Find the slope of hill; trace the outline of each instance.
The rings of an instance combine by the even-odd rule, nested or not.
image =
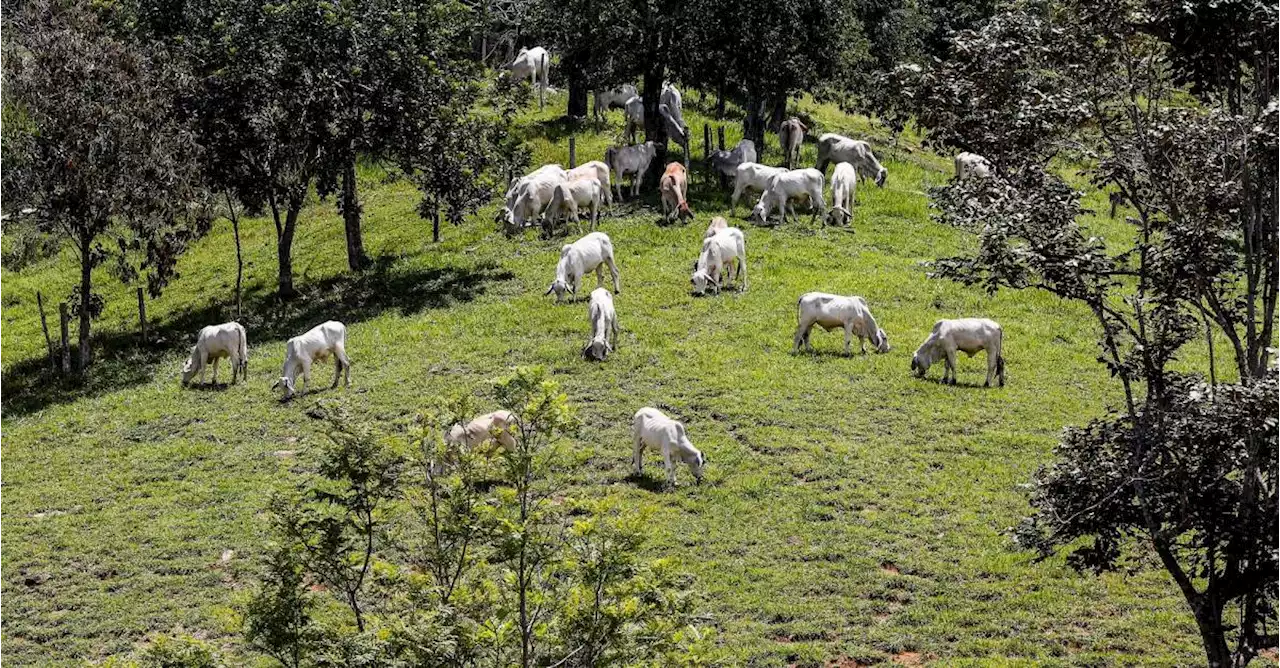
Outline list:
[[[894,151],[877,142],[890,176],[884,190],[862,183],[851,228],[807,224],[762,228],[735,220],[746,232],[751,288],[704,299],[690,296],[689,273],[710,216],[728,213],[727,196],[695,169],[690,200],[698,219],[685,226],[658,226],[656,195],[623,204],[601,226],[614,240],[624,288],[616,301],[623,331],[616,354],[603,364],[586,363],[578,354],[588,332],[584,303],[557,305],[544,295],[563,241],[495,233],[492,204],[432,244],[412,187],[366,170],[366,246],[376,266],[358,277],[346,273],[342,227],[332,202],[313,202],[299,224],[294,267],[303,297],[284,306],[274,303],[274,231],[268,219],[245,221],[247,324],[251,347],[249,383],[215,390],[180,390],[177,372],[198,326],[230,320],[236,256],[225,220],[180,262],[181,278],[147,308],[160,341],[139,350],[131,291],[103,272],[102,358],[85,388],[61,388],[41,375],[43,346],[34,294],[66,295],[76,276],[69,253],[4,279],[4,651],[8,665],[69,664],[127,652],[149,632],[183,628],[215,639],[237,656],[234,606],[253,578],[266,531],[261,515],[271,490],[305,467],[322,431],[307,409],[334,402],[390,429],[436,395],[473,391],[514,365],[545,364],[585,419],[578,445],[592,455],[571,477],[576,492],[655,508],[653,552],[674,556],[698,577],[708,621],[729,662],[754,665],[815,664],[841,656],[864,663],[941,659],[948,664],[1187,665],[1202,660],[1195,629],[1171,583],[1159,570],[1081,577],[1056,559],[1036,564],[1005,532],[1028,509],[1021,486],[1045,459],[1063,426],[1082,423],[1119,398],[1096,357],[1093,323],[1081,309],[1041,293],[986,293],[927,278],[922,262],[965,249],[973,238],[930,221],[925,190],[950,178],[950,162],[908,141]],[[707,484],[663,492],[629,481],[629,417],[641,405],[656,405],[687,422],[692,438],[710,457]],[[938,317],[991,316],[1005,326],[1009,386],[983,390],[984,359],[962,359],[955,388],[909,375],[910,355]],[[330,317],[348,323],[353,386],[279,404],[268,388],[278,375],[284,339]],[[894,346],[889,354],[841,357],[839,334],[814,332],[815,355],[791,354],[797,296],[810,289],[865,296]],[[546,112],[526,115],[536,164],[568,161],[565,127],[553,119],[565,99],[556,95]],[[806,102],[819,131],[874,132],[869,122]],[[578,160],[597,159],[621,131],[616,111],[607,128],[578,135]],[[700,159],[702,117],[690,94],[687,112]],[[1085,203],[1103,211],[1106,196],[1093,192]],[[1097,231],[1120,233],[1114,223],[1099,217]],[[806,144],[802,163],[813,163],[813,144]],[[778,163],[776,144],[763,160]]]

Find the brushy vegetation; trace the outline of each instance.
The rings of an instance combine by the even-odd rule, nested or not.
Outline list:
[[[403,430],[436,397],[472,392],[519,365],[544,365],[578,409],[583,429],[568,441],[582,460],[560,480],[571,495],[648,513],[647,558],[670,557],[697,579],[709,628],[723,664],[814,664],[841,657],[861,663],[899,662],[1189,665],[1204,660],[1193,621],[1165,573],[1139,568],[1094,577],[1075,574],[1059,556],[1040,563],[1014,545],[1009,528],[1028,512],[1025,484],[1067,426],[1081,423],[1123,400],[1096,360],[1096,334],[1084,309],[1044,294],[983,292],[927,278],[923,262],[973,249],[971,235],[930,221],[925,190],[950,178],[949,161],[921,149],[909,130],[898,150],[881,152],[890,174],[886,189],[863,185],[851,228],[743,226],[751,265],[751,291],[708,298],[690,297],[689,275],[707,220],[728,211],[726,195],[695,172],[690,200],[698,220],[687,226],[659,227],[655,195],[621,205],[602,225],[615,244],[624,289],[616,300],[622,331],[617,352],[604,364],[585,363],[578,354],[587,332],[584,302],[560,306],[541,296],[563,241],[497,233],[491,204],[430,243],[430,225],[417,216],[418,191],[371,165],[361,170],[366,250],[375,262],[365,273],[347,274],[343,229],[332,201],[311,201],[301,214],[295,248],[298,301],[275,303],[274,229],[270,219],[243,219],[250,381],[233,387],[180,391],[177,371],[198,326],[231,319],[236,256],[226,220],[180,259],[178,280],[147,308],[159,340],[140,348],[130,289],[103,277],[102,350],[88,386],[62,387],[47,381],[35,292],[64,296],[78,278],[69,251],[13,274],[5,269],[4,524],[5,660],[14,665],[66,665],[118,655],[177,652],[203,656],[206,642],[236,665],[250,662],[241,616],[270,539],[266,508],[273,491],[316,469],[326,437],[323,416],[337,407],[389,431]],[[983,362],[962,359],[957,387],[910,377],[910,353],[939,317],[986,315],[1004,324],[1010,384],[1001,390],[982,390]],[[279,404],[268,389],[282,360],[284,339],[330,317],[348,324],[354,386]],[[865,296],[895,346],[887,355],[840,357],[837,334],[814,333],[815,355],[790,353],[797,296],[811,289]],[[710,461],[706,483],[663,492],[655,468],[641,481],[630,479],[630,415],[651,404],[684,421]],[[563,95],[544,111],[521,117],[537,163],[568,160]],[[871,123],[805,101],[799,109],[816,131],[871,135]],[[606,128],[578,133],[578,161],[597,158],[622,131],[616,111]],[[1106,217],[1107,195],[1090,190],[1083,224],[1104,237],[1122,229]],[[692,92],[685,106],[700,158],[704,106]],[[148,649],[148,635],[177,629],[203,639]],[[1204,371],[1204,349],[1192,346],[1177,366]],[[1151,565],[1150,553],[1127,554],[1134,565]]]

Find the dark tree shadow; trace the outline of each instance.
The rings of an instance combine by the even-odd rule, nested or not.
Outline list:
[[[588,130],[599,130],[591,120],[575,119],[564,116],[555,118],[536,122],[531,126],[530,135],[543,138],[554,143],[562,141],[567,142],[568,137],[577,134],[581,134]],[[579,163],[588,161],[579,156]]]
[[[369,269],[300,285],[298,297],[282,302],[273,291],[260,287],[245,294],[243,316],[239,320],[246,328],[251,346],[280,342],[297,335],[326,320],[338,320],[349,324],[365,321],[392,310],[404,316],[470,301],[483,294],[489,284],[514,279],[514,274],[490,261],[467,267],[397,268],[400,257],[388,255],[376,258]],[[23,415],[49,407],[151,381],[156,373],[172,373],[175,390],[179,389],[179,368],[162,369],[158,366],[177,351],[187,352],[200,328],[234,319],[233,306],[220,302],[173,314],[163,321],[150,323],[148,345],[141,346],[137,331],[98,331],[93,336],[94,361],[84,381],[51,373],[46,356],[24,360],[5,370],[0,380],[4,387],[3,408],[6,415]]]

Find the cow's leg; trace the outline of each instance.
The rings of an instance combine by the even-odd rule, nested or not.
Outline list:
[[[853,327],[851,322],[845,324],[844,329],[845,338],[844,341],[844,353],[846,356],[851,355],[851,342],[853,334]]]
[[[300,393],[304,394],[310,389],[310,382],[311,360],[307,359],[305,358],[301,361],[302,371],[303,387]]]
[[[611,338],[610,344],[616,351],[617,345],[617,338],[619,329],[616,314],[611,324],[611,330],[610,334]]]
[[[670,449],[669,447],[664,445],[662,449],[665,470],[667,474],[667,481],[669,486],[674,487],[676,483],[675,474],[675,468],[672,459]]]
[[[644,445],[639,432],[633,429],[633,469],[636,476],[642,475],[643,465],[643,453]]]
[[[808,348],[808,340],[809,328],[813,325],[807,322],[802,318],[799,323],[793,339],[793,352],[799,352],[802,346]]]
[[[596,266],[595,271],[597,278],[597,288],[603,287],[604,283],[603,273],[604,271],[604,263],[602,262]]]
[[[738,271],[740,278],[739,291],[744,293],[747,289],[747,265],[744,248],[742,251],[739,255],[738,260]]]
[[[992,354],[993,350],[989,349],[987,351],[987,375],[984,383],[984,387],[990,387],[992,378],[996,375],[998,354]]]
[[[948,375],[950,379],[950,384],[955,385],[957,381],[956,374],[956,352],[953,348],[946,351],[946,366],[944,374],[944,383]]]

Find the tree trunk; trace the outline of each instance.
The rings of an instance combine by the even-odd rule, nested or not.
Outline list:
[[[239,320],[242,316],[242,289],[243,267],[242,247],[238,222],[238,215],[233,201],[229,192],[224,192],[228,208],[228,212],[233,228],[233,236],[235,244],[237,267],[235,290],[235,297],[236,319]]]
[[[716,120],[723,120],[726,109],[725,82],[722,80],[717,90],[717,100],[715,114]]]
[[[780,93],[773,98],[768,124],[768,128],[775,133],[779,130],[781,125],[786,119],[786,113],[787,97],[785,93]]]
[[[656,184],[665,168],[667,153],[667,139],[665,123],[658,111],[665,72],[665,64],[659,61],[651,60],[643,76],[643,88],[641,93],[644,104],[645,140],[654,142],[656,149],[655,159],[650,162],[649,173],[645,177],[645,182]]]
[[[299,196],[295,196],[290,199],[283,225],[280,219],[279,203],[274,198],[270,199],[277,231],[278,277],[278,295],[283,299],[289,299],[297,295],[293,286],[292,263],[292,243],[303,198]]]
[[[433,243],[439,243],[440,239],[440,233],[441,217],[438,203],[433,202],[432,211],[432,225]]]
[[[365,267],[366,259],[363,248],[361,227],[362,205],[359,200],[357,188],[356,159],[353,151],[343,169],[341,206],[346,236],[348,264],[351,271],[356,272],[361,271]]]
[[[1221,608],[1208,601],[1203,601],[1192,609],[1200,632],[1209,668],[1232,668],[1232,654],[1227,644],[1223,628]]]
[[[589,92],[585,83],[582,79],[581,75],[576,73],[570,75],[568,83],[568,102],[566,115],[571,118],[586,118],[588,111],[588,106]]]
[[[759,155],[764,155],[764,146],[765,122],[764,113],[766,105],[764,99],[754,96],[749,96],[747,106],[747,112],[744,117],[743,126],[744,138],[749,139],[755,143]]]
[[[90,363],[90,338],[92,285],[91,274],[93,265],[91,255],[92,237],[86,233],[81,236],[81,271],[78,338],[79,342],[79,357],[77,369],[81,376],[85,374]]]

